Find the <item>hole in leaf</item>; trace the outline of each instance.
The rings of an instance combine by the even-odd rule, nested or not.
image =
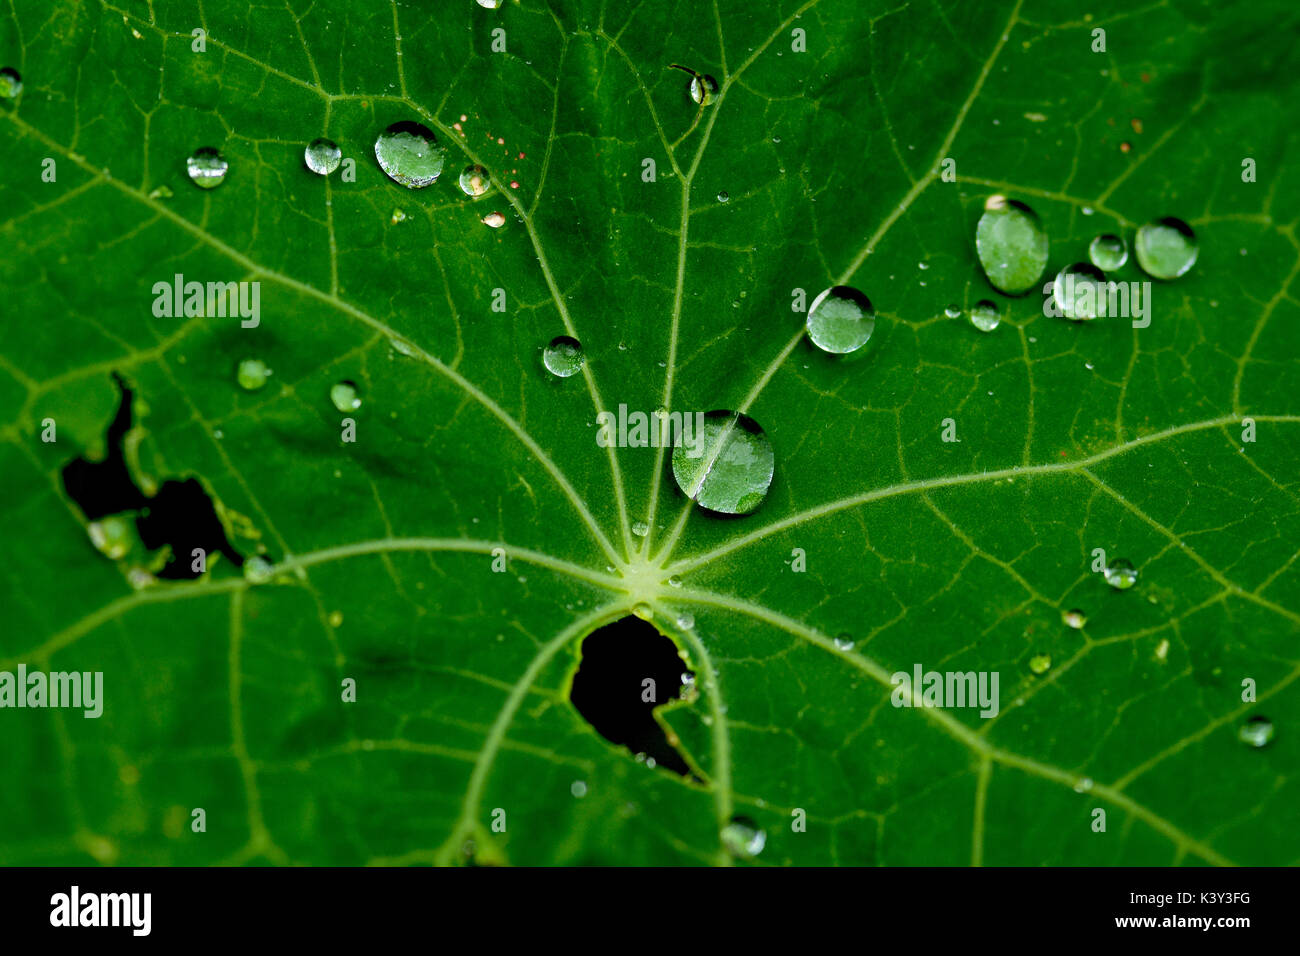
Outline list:
[[[606,739],[683,776],[691,776],[691,770],[653,716],[654,707],[679,698],[683,674],[688,672],[675,644],[647,622],[631,615],[593,631],[581,643],[581,663],[573,679],[569,698],[578,712]]]
[[[209,557],[219,551],[237,567],[243,566],[243,559],[230,543],[210,496],[196,478],[165,481],[152,498],[147,497],[135,483],[126,464],[123,443],[131,427],[133,394],[121,377],[113,375],[122,397],[119,407],[106,433],[107,454],[101,463],[78,457],[63,468],[62,477],[65,491],[90,521],[124,513],[134,517],[141,541],[150,551],[169,546],[171,555],[167,564],[155,575],[159,578],[177,580],[199,578],[202,574],[192,570],[192,550],[201,547]]]

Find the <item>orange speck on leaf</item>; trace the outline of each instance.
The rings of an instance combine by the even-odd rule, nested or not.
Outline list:
[[[1143,132],[1143,123],[1141,119],[1137,118],[1133,118],[1131,121],[1131,125],[1135,133],[1140,134]]]
[[[1132,147],[1130,143],[1126,142],[1122,142],[1120,145],[1121,152],[1126,153],[1130,152]]]

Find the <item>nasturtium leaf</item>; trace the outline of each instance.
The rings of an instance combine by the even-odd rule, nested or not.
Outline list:
[[[596,0],[239,3],[232,0],[12,0],[0,12],[0,208],[5,321],[0,324],[0,524],[6,544],[0,671],[103,673],[102,716],[61,708],[1,709],[0,860],[7,863],[1024,864],[1287,864],[1300,860],[1300,329],[1295,4],[998,2],[817,0],[613,3]],[[584,635],[635,613],[675,641],[692,680],[660,692],[656,716],[690,774],[655,765],[600,737],[568,701]],[[668,417],[728,408],[763,424],[773,476],[750,514],[718,515],[680,492],[672,443],[648,440],[659,409]],[[1110,233],[1135,253],[1105,278],[1139,289],[1142,313],[1073,323],[1051,314],[1051,278]],[[991,196],[1031,206],[1045,234],[1005,296],[989,285],[975,242]],[[858,288],[875,310],[870,347],[832,355],[807,339],[807,307],[823,289]],[[925,673],[970,673],[972,698],[925,707]],[[202,531],[164,520],[180,487],[211,500]],[[582,361],[567,378],[548,373],[540,354],[561,336],[581,343]],[[220,189],[193,188],[186,161],[205,148],[226,164]],[[1136,230],[1175,218],[1195,231],[1196,262],[1168,234]],[[963,315],[985,299],[1001,321],[983,335]],[[639,423],[600,444],[599,413]],[[1106,583],[1120,559],[1140,573],[1125,591]],[[973,705],[995,674],[997,708]]]

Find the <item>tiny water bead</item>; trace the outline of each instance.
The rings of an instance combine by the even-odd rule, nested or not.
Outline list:
[[[21,93],[23,86],[22,80],[18,71],[9,67],[0,68],[0,98],[9,99],[14,99]]]
[[[1112,563],[1108,564],[1104,571],[1104,578],[1110,586],[1117,590],[1126,590],[1132,588],[1138,580],[1139,573],[1130,560],[1124,559],[1118,559]]]
[[[633,523],[631,527],[632,533],[639,537],[644,537],[648,535],[649,531],[649,527],[648,523],[642,521],[638,521]]]
[[[346,413],[358,409],[362,403],[356,385],[350,381],[342,381],[332,386],[330,393],[331,401],[338,411]]]
[[[969,318],[972,325],[981,332],[992,332],[997,328],[1000,322],[997,306],[989,300],[981,300],[970,311]]]
[[[481,222],[492,228],[499,228],[505,224],[505,218],[503,214],[494,211],[481,218]]]
[[[245,579],[254,584],[263,583],[270,580],[274,575],[274,566],[265,558],[257,554],[245,560],[242,568]]]
[[[687,612],[682,612],[676,619],[676,624],[679,629],[686,630],[690,630],[694,627],[695,621],[694,616]]]
[[[486,169],[479,165],[469,165],[460,175],[458,180],[460,189],[469,197],[478,197],[483,195],[491,189],[490,175]]]
[[[752,418],[733,411],[715,410],[705,414],[703,435],[697,437],[695,448],[680,442],[673,450],[672,467],[675,480],[682,492],[706,509],[723,514],[748,514],[757,509],[765,498],[774,474],[774,453],[766,434]]]
[[[173,198],[174,194],[172,189],[168,186],[164,184],[153,188],[148,195],[150,199],[168,199]]]
[[[1087,619],[1085,614],[1080,610],[1076,609],[1073,609],[1062,612],[1062,620],[1065,625],[1076,630],[1081,629],[1086,625]]]
[[[637,603],[633,608],[633,614],[640,619],[648,621],[653,618],[653,611],[649,604],[645,603]]]
[[[1128,261],[1128,248],[1124,238],[1111,234],[1104,234],[1094,237],[1089,246],[1089,258],[1096,267],[1104,271],[1113,271],[1119,269]]]
[[[586,782],[579,780],[571,782],[570,792],[573,797],[581,799],[586,796],[588,788]]]
[[[959,318],[962,314],[962,309],[958,306],[954,304],[951,304],[944,309],[944,314],[949,318]]]
[[[118,560],[126,556],[130,550],[134,537],[131,522],[121,515],[113,515],[90,523],[87,527],[87,532],[94,547],[104,555],[113,560]]]
[[[853,352],[865,345],[874,331],[875,321],[874,310],[868,298],[859,290],[845,286],[835,286],[819,294],[809,308],[806,323],[808,335],[813,343],[824,351],[835,354],[845,354]]]
[[[1046,654],[1040,654],[1032,657],[1029,662],[1029,667],[1032,673],[1036,675],[1041,675],[1045,673],[1050,669],[1052,661],[1051,656]]]
[[[850,634],[846,633],[840,633],[833,641],[834,646],[839,650],[845,652],[850,651],[855,647],[855,642]]]
[[[738,816],[733,818],[723,829],[721,835],[723,845],[732,855],[743,858],[750,858],[758,856],[766,845],[766,832],[749,818]]]
[[[1053,284],[1053,297],[1062,314],[1073,321],[1083,321],[1096,318],[1099,312],[1104,310],[1102,304],[1106,297],[1105,274],[1093,264],[1080,262],[1065,267],[1058,274]]]
[[[712,76],[706,75],[694,75],[689,85],[689,94],[695,103],[708,106],[715,99],[718,89],[718,84]]]
[[[728,192],[724,191],[720,191],[717,195],[717,201],[724,204],[729,202],[729,196]]]
[[[578,373],[584,365],[585,358],[580,341],[568,336],[558,336],[547,345],[543,353],[543,361],[547,369],[557,377],[566,378]]]
[[[237,367],[236,378],[239,385],[246,390],[255,391],[264,387],[272,372],[263,360],[254,358],[246,358],[241,361]]]
[[[1140,227],[1135,237],[1134,250],[1138,264],[1148,275],[1161,280],[1172,280],[1185,274],[1196,261],[1198,253],[1198,243],[1194,232],[1188,224],[1177,218],[1167,217]]]
[[[1275,728],[1273,722],[1267,717],[1257,715],[1250,718],[1239,727],[1238,736],[1240,741],[1254,748],[1262,748],[1272,741],[1275,734]]]
[[[219,150],[211,147],[200,147],[187,160],[187,173],[193,183],[203,189],[212,189],[222,184],[228,172],[228,163]]]
[[[304,152],[304,161],[307,168],[313,172],[326,177],[337,169],[341,161],[341,149],[332,141],[325,138],[317,138],[308,145]]]
[[[403,121],[390,125],[377,139],[374,147],[376,158],[381,168],[393,181],[412,189],[423,188],[436,181],[442,171],[445,160],[445,149],[439,145],[433,131],[421,124],[409,121]]]
[[[986,200],[983,213],[976,227],[976,248],[980,263],[990,283],[998,290],[1009,295],[1021,295],[1036,284],[1047,263],[1049,248],[1048,238],[1036,213],[1030,207],[995,194]]]

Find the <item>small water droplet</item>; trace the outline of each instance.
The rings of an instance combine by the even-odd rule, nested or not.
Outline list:
[[[976,230],[976,249],[981,266],[993,287],[1008,295],[1021,295],[1036,284],[1047,263],[1049,248],[1048,238],[1036,213],[1028,205],[995,194],[987,199]]]
[[[1167,217],[1140,227],[1136,235],[1134,249],[1138,264],[1148,275],[1161,280],[1172,280],[1185,274],[1196,261],[1198,253],[1198,242],[1194,232],[1188,224],[1177,218]]]
[[[172,189],[168,186],[164,184],[156,187],[149,193],[149,198],[154,199],[168,199],[173,198],[174,194]]]
[[[557,377],[566,378],[578,373],[584,365],[585,358],[581,344],[574,338],[567,336],[557,336],[543,350],[543,361],[547,369]]]
[[[442,171],[445,160],[445,149],[439,145],[433,132],[421,124],[409,121],[402,121],[391,125],[377,138],[374,149],[377,161],[382,169],[393,181],[412,189],[423,188],[436,181]]]
[[[310,171],[326,177],[337,169],[341,161],[341,150],[334,142],[326,138],[321,137],[313,140],[306,148],[304,152],[304,163]]]
[[[18,71],[10,67],[0,68],[0,98],[7,99],[15,99],[21,92],[24,85]]]
[[[643,521],[635,521],[631,527],[632,533],[640,537],[645,537],[649,532],[649,525]]]
[[[718,89],[718,84],[712,76],[706,75],[692,76],[689,86],[689,93],[693,101],[698,104],[709,105],[715,99]]]
[[[1124,559],[1117,559],[1103,570],[1105,579],[1110,586],[1117,590],[1127,590],[1134,586],[1138,579],[1139,573],[1130,560]]]
[[[1092,207],[1086,206],[1081,207],[1081,211],[1084,216],[1090,216],[1094,215],[1094,211]]]
[[[962,314],[962,309],[955,304],[949,304],[944,310],[945,315],[949,318],[959,318]]]
[[[1032,657],[1029,662],[1030,669],[1034,674],[1039,675],[1044,674],[1051,666],[1051,656],[1046,654],[1040,654]]]
[[[1069,627],[1076,630],[1085,627],[1087,620],[1086,615],[1080,610],[1076,609],[1072,609],[1062,612],[1062,621]]]
[[[481,222],[492,228],[499,228],[505,224],[506,220],[504,215],[499,212],[494,211],[482,217]]]
[[[389,339],[390,346],[397,352],[408,357],[413,357],[417,355],[416,349],[409,343],[404,340],[395,337]]]
[[[874,310],[868,298],[857,289],[845,286],[835,286],[821,293],[810,306],[806,321],[807,332],[813,343],[824,351],[836,354],[845,354],[853,352],[865,345],[873,333],[875,324]]]
[[[395,225],[406,220],[407,219],[407,215],[403,209],[395,207],[390,217],[390,222]]]
[[[694,617],[689,613],[681,613],[676,619],[677,627],[683,630],[689,630],[693,628],[695,623]]]
[[[833,641],[835,647],[841,651],[850,651],[854,648],[855,643],[851,635],[847,633],[840,633]]]
[[[243,569],[244,578],[254,584],[267,582],[274,576],[274,566],[266,559],[258,554],[244,560]]]
[[[679,588],[683,585],[680,577],[672,576],[668,578],[667,582],[670,587]]]
[[[969,318],[972,325],[977,329],[983,332],[992,332],[998,327],[1000,320],[997,307],[991,300],[981,300],[970,311]]]
[[[586,796],[587,792],[587,786],[585,782],[580,780],[572,781],[570,791],[572,796],[580,799]]]
[[[1238,736],[1243,743],[1255,748],[1262,748],[1272,741],[1275,734],[1275,728],[1273,723],[1269,718],[1259,715],[1250,718],[1239,727]]]
[[[488,9],[496,9],[500,7],[503,1],[504,0],[477,0],[478,6]]]
[[[126,556],[130,549],[135,538],[131,522],[128,518],[118,515],[114,515],[90,523],[87,527],[87,532],[94,547],[108,558],[118,560]]]
[[[187,160],[187,173],[193,183],[203,189],[213,189],[223,183],[228,171],[228,163],[218,149],[210,147],[200,147]]]
[[[757,509],[765,498],[774,474],[774,454],[770,442],[760,426],[751,418],[733,411],[717,410],[705,413],[703,435],[697,437],[694,447],[680,442],[673,450],[672,467],[675,480],[682,492],[708,510],[728,514],[747,514]]]
[[[490,175],[486,169],[479,165],[470,165],[461,173],[458,181],[461,189],[467,196],[474,197],[481,196],[488,192],[491,187]]]
[[[766,832],[751,820],[745,817],[736,816],[723,828],[721,836],[723,844],[730,853],[740,858],[751,858],[760,854],[766,845]]]
[[[725,191],[720,191],[717,195],[717,202],[726,204],[729,200],[729,194]]]
[[[653,617],[653,611],[649,604],[643,603],[637,603],[633,608],[633,612],[635,616],[643,620],[650,621]]]
[[[358,409],[362,403],[357,388],[352,381],[342,381],[332,386],[330,393],[331,401],[338,411],[346,413]]]
[[[1128,246],[1122,237],[1111,234],[1105,234],[1094,237],[1089,246],[1089,257],[1095,266],[1104,271],[1111,271],[1119,269],[1128,261]]]
[[[1073,788],[1076,793],[1085,793],[1090,791],[1093,787],[1094,783],[1092,779],[1087,777],[1083,777],[1076,781]]]
[[[1105,274],[1092,263],[1079,262],[1065,267],[1058,274],[1053,284],[1053,297],[1057,306],[1066,318],[1076,321],[1090,320],[1098,316],[1099,308],[1106,299]]]
[[[272,372],[263,360],[254,358],[245,358],[238,364],[236,377],[238,384],[247,391],[254,391],[260,389],[265,385]]]

